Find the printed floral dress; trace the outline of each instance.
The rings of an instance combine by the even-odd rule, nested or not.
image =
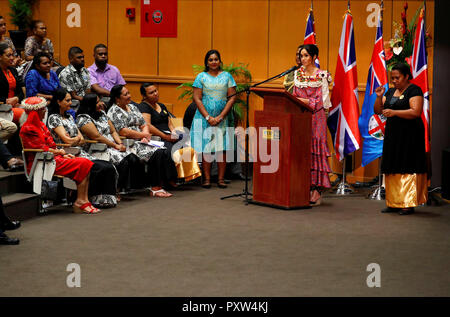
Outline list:
[[[193,121],[191,131],[191,146],[199,153],[213,153],[231,150],[234,139],[234,131],[232,111],[225,117],[223,121],[212,128],[197,108]],[[211,117],[216,117],[222,112],[227,102],[227,96],[228,88],[235,87],[236,83],[230,73],[223,71],[215,77],[205,72],[198,74],[192,86],[202,89],[202,102],[206,110]]]
[[[75,122],[72,116],[64,117],[59,114],[53,114],[48,117],[48,121],[47,125],[56,144],[61,144],[65,143],[63,142],[53,129],[57,128],[59,126],[63,126],[65,130],[71,138],[78,136],[79,131]],[[76,147],[80,149],[80,154],[76,156],[87,158],[91,161],[96,159],[96,158],[87,153],[84,147]]]
[[[146,123],[141,113],[137,107],[131,104],[128,105],[130,111],[128,112],[124,110],[115,104],[108,110],[107,115],[108,117],[114,125],[117,132],[124,128],[126,128],[141,132],[140,127]],[[133,146],[129,150],[140,158],[143,161],[147,162],[158,148],[138,142],[135,142]]]
[[[79,129],[80,129],[85,125],[89,123],[93,123],[97,129],[100,135],[104,136],[104,137],[113,142],[115,141],[111,133],[110,128],[108,121],[109,120],[104,111],[102,111],[100,116],[97,121],[87,114],[81,114],[77,116],[76,122]],[[110,158],[110,162],[116,165],[120,163],[123,159],[131,153],[127,151],[123,152],[120,151],[108,146],[107,150]]]
[[[94,163],[90,173],[89,194],[89,198],[93,205],[101,207],[112,207],[117,205],[117,200],[116,196],[117,188],[118,175],[117,171],[112,163],[106,161],[98,160],[89,154],[82,148],[80,148],[80,153],[76,156],[88,159]],[[47,125],[56,144],[57,143],[64,143],[55,132],[54,129],[59,126],[63,126],[65,130],[71,138],[78,136],[79,131],[75,122],[72,116],[63,117],[59,114],[53,114],[48,117],[48,121]]]
[[[331,76],[327,71],[319,70],[314,76],[306,76],[303,66],[294,73],[294,83],[293,94],[297,97],[308,99],[310,107],[313,108],[312,121],[311,164],[311,188],[330,188],[331,184],[328,175],[331,171],[328,160],[330,153],[327,144],[327,116],[325,110],[329,108],[331,105],[328,95],[328,85],[331,81]]]

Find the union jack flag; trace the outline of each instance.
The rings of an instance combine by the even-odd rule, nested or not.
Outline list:
[[[421,116],[425,129],[425,144],[426,152],[430,152],[430,137],[429,132],[430,116],[429,93],[428,80],[427,57],[425,37],[425,26],[424,15],[425,11],[422,7],[417,25],[415,35],[413,53],[411,61],[411,65],[413,78],[412,82],[421,88],[424,96],[423,111]]]
[[[388,87],[388,83],[385,59],[384,50],[383,39],[382,14],[380,9],[375,40],[367,81],[365,95],[360,116],[358,122],[360,133],[363,138],[362,161],[362,166],[365,166],[382,155],[384,141],[371,136],[380,130],[384,136],[385,121],[383,122],[378,115],[374,114],[374,104],[377,97],[375,91],[376,87],[384,86],[387,92]],[[375,129],[369,131],[369,122],[372,117],[378,124]]]
[[[330,109],[328,120],[328,126],[333,140],[336,156],[339,160],[343,160],[347,155],[359,149],[361,136],[358,127],[359,108],[358,103],[358,89],[355,46],[354,41],[354,36],[353,19],[349,10],[345,16],[341,35],[340,44],[335,75],[335,84],[332,93],[331,100],[332,106]]]
[[[307,18],[307,22],[305,31],[304,44],[312,44],[316,45],[316,44],[315,22],[312,7],[309,11],[308,17]],[[315,61],[315,63],[316,67],[320,68],[319,60],[318,57]]]

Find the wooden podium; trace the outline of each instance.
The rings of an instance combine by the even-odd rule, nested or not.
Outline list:
[[[311,122],[312,112],[308,106],[283,89],[255,88],[250,90],[264,99],[264,106],[263,111],[255,111],[255,127],[258,135],[257,144],[257,157],[253,166],[253,200],[249,202],[284,209],[309,208],[310,188],[311,132]],[[262,162],[260,153],[268,153],[273,163],[278,148],[278,168],[272,172],[266,172],[271,162]],[[260,152],[262,143],[266,144],[267,151]],[[275,131],[278,126],[279,134]]]

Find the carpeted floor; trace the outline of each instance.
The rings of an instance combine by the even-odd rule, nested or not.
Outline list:
[[[221,196],[242,191],[243,181],[234,181],[226,190],[189,187],[174,192],[173,199],[149,198],[144,193],[126,197],[117,208],[103,211],[100,215],[76,215],[65,209],[26,221],[20,229],[8,234],[21,239],[20,246],[0,246],[0,296],[295,296],[450,296],[450,206],[418,208],[415,215],[380,214],[385,202],[368,200],[363,197],[327,198],[322,206],[306,210],[286,211],[253,205],[244,206],[241,197],[220,201]],[[81,288],[68,288],[65,281],[69,273],[65,269],[70,262],[81,266]],[[381,288],[369,288],[365,282],[369,274],[366,269],[371,262],[381,266]]]

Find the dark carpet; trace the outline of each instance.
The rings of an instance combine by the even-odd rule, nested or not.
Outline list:
[[[24,222],[22,228],[8,234],[21,239],[20,246],[0,246],[0,296],[283,296],[450,296],[450,206],[417,208],[415,215],[381,214],[384,202],[370,200],[357,196],[325,199],[323,205],[311,209],[288,211],[253,205],[246,206],[241,198],[219,200],[221,196],[241,192],[244,182],[234,181],[227,189],[221,190],[214,186],[209,190],[193,186],[174,191],[173,198],[152,198],[143,193],[125,197],[117,208],[105,210],[100,215],[84,215],[72,214],[70,209],[62,209]],[[69,263],[78,263],[81,268],[81,288],[69,288],[66,284],[67,273],[66,268]],[[369,274],[366,269],[371,262],[381,266],[381,288],[369,288],[365,282]]]

